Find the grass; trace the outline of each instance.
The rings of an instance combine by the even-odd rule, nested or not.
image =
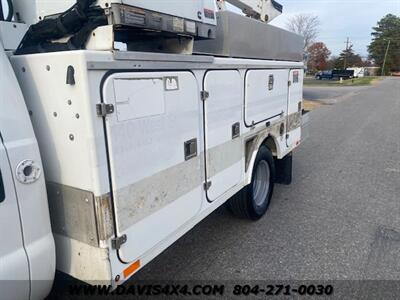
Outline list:
[[[317,80],[313,78],[309,78],[305,79],[304,84],[308,86],[367,86],[376,84],[382,79],[379,77],[374,77],[369,77],[355,78],[353,79],[343,80],[343,82],[331,80]]]
[[[304,100],[303,103],[303,109],[306,111],[312,111],[326,104],[320,101],[314,101]]]

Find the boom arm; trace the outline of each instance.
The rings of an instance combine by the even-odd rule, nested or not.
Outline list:
[[[244,14],[252,18],[260,20],[268,23],[281,14],[283,9],[282,5],[273,0],[217,0],[217,5],[220,10],[225,10],[225,1],[229,3],[242,10]]]

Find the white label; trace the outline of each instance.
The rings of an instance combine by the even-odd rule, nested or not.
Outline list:
[[[184,19],[179,18],[175,17],[173,19],[173,30],[176,32],[184,32]]]
[[[118,121],[122,122],[125,121],[151,117],[163,114],[165,113],[165,104],[163,84],[162,78],[125,79],[121,78],[122,79],[114,79],[114,87],[116,103],[116,109]]]
[[[188,32],[194,34],[196,33],[196,24],[195,22],[187,21],[186,22],[186,32]]]

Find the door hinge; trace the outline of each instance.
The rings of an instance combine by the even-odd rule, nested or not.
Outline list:
[[[113,104],[109,104],[101,103],[102,104],[97,104],[96,107],[97,116],[102,117],[104,117],[110,114],[114,113],[114,106]]]
[[[288,85],[289,87],[293,84],[292,83],[291,81],[288,81]]]
[[[112,244],[112,248],[116,250],[119,250],[123,244],[125,244],[127,241],[127,234],[126,236],[125,234],[121,236],[113,239],[111,240]]]
[[[206,101],[209,97],[209,92],[204,90],[200,92],[201,99],[202,101]]]
[[[207,191],[211,188],[212,184],[212,182],[210,181],[208,181],[204,183],[204,189]]]

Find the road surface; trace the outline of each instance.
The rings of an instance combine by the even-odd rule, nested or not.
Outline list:
[[[304,99],[314,101],[319,100],[330,103],[335,103],[340,100],[344,98],[353,97],[359,95],[359,93],[372,87],[369,86],[348,86],[338,87],[332,86],[334,87],[326,86],[312,86],[304,85]]]
[[[400,279],[400,83],[400,79],[386,79],[377,86],[360,90],[358,95],[350,97],[333,105],[324,106],[311,113],[310,137],[294,155],[294,183],[290,186],[277,186],[270,209],[265,217],[257,222],[235,219],[224,207],[216,211],[134,276],[133,280],[235,280],[273,279],[284,280],[303,279],[307,280],[362,279]]]

